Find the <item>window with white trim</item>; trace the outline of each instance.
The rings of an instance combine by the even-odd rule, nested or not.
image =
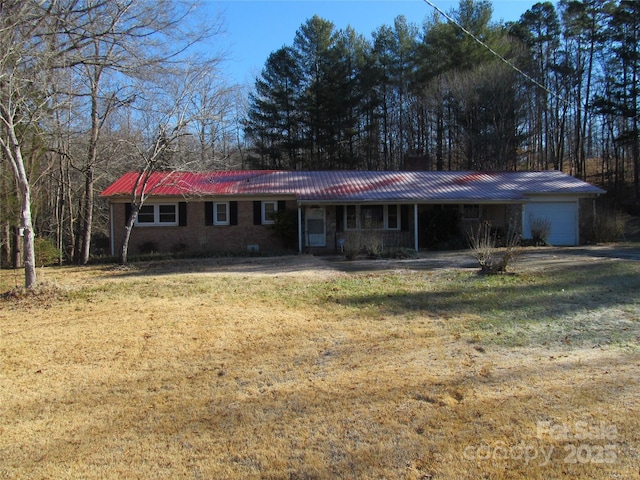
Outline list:
[[[138,226],[178,226],[178,203],[173,204],[146,204],[141,207],[138,213],[135,224]]]
[[[278,210],[278,201],[262,201],[262,224],[275,224],[275,215]]]
[[[213,204],[213,221],[214,225],[230,225],[230,213],[229,202],[217,202]]]
[[[344,209],[344,224],[346,230],[400,230],[400,210],[398,205],[347,205]]]
[[[399,207],[398,205],[385,205],[385,228],[389,230],[396,230],[400,228],[400,224]]]
[[[155,223],[155,210],[154,205],[143,205],[140,209],[137,216],[136,220],[136,224],[142,224],[146,225]]]

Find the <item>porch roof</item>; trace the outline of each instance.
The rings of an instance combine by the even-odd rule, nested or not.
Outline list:
[[[589,196],[601,194],[604,190],[558,171],[522,172],[496,172],[352,171],[279,171],[244,170],[240,171],[198,172],[154,172],[149,179],[147,191],[153,196],[214,197],[234,196],[294,196],[299,203],[402,202],[414,203],[451,202],[502,202],[509,203],[525,201],[528,196],[537,194]],[[109,198],[130,196],[138,176],[138,172],[129,172],[122,176],[102,192],[100,196]]]

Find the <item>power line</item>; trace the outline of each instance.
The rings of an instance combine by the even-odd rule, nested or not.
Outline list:
[[[569,104],[569,101],[552,91],[508,60],[501,55],[479,38],[463,26],[457,21],[438,7],[430,0],[422,0],[448,20],[462,30],[467,35],[473,39],[484,48],[488,50],[492,54],[528,80],[549,94],[553,96],[565,104]]]

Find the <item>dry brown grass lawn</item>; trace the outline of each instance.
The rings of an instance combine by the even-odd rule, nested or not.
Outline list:
[[[375,478],[397,479],[528,478],[639,478],[640,432],[640,262],[601,259],[585,265],[523,269],[516,275],[481,277],[469,270],[343,274],[327,270],[260,274],[247,262],[238,274],[209,270],[205,261],[142,266],[129,271],[103,267],[40,269],[45,285],[36,297],[6,296],[0,300],[0,478],[105,478],[284,479]],[[15,286],[15,272],[0,272],[0,292]]]

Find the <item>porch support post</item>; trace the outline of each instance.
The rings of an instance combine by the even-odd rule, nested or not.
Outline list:
[[[303,253],[303,246],[302,225],[302,206],[298,204],[298,239],[299,253]]]
[[[419,248],[418,227],[418,204],[414,204],[414,247],[417,254]]]

